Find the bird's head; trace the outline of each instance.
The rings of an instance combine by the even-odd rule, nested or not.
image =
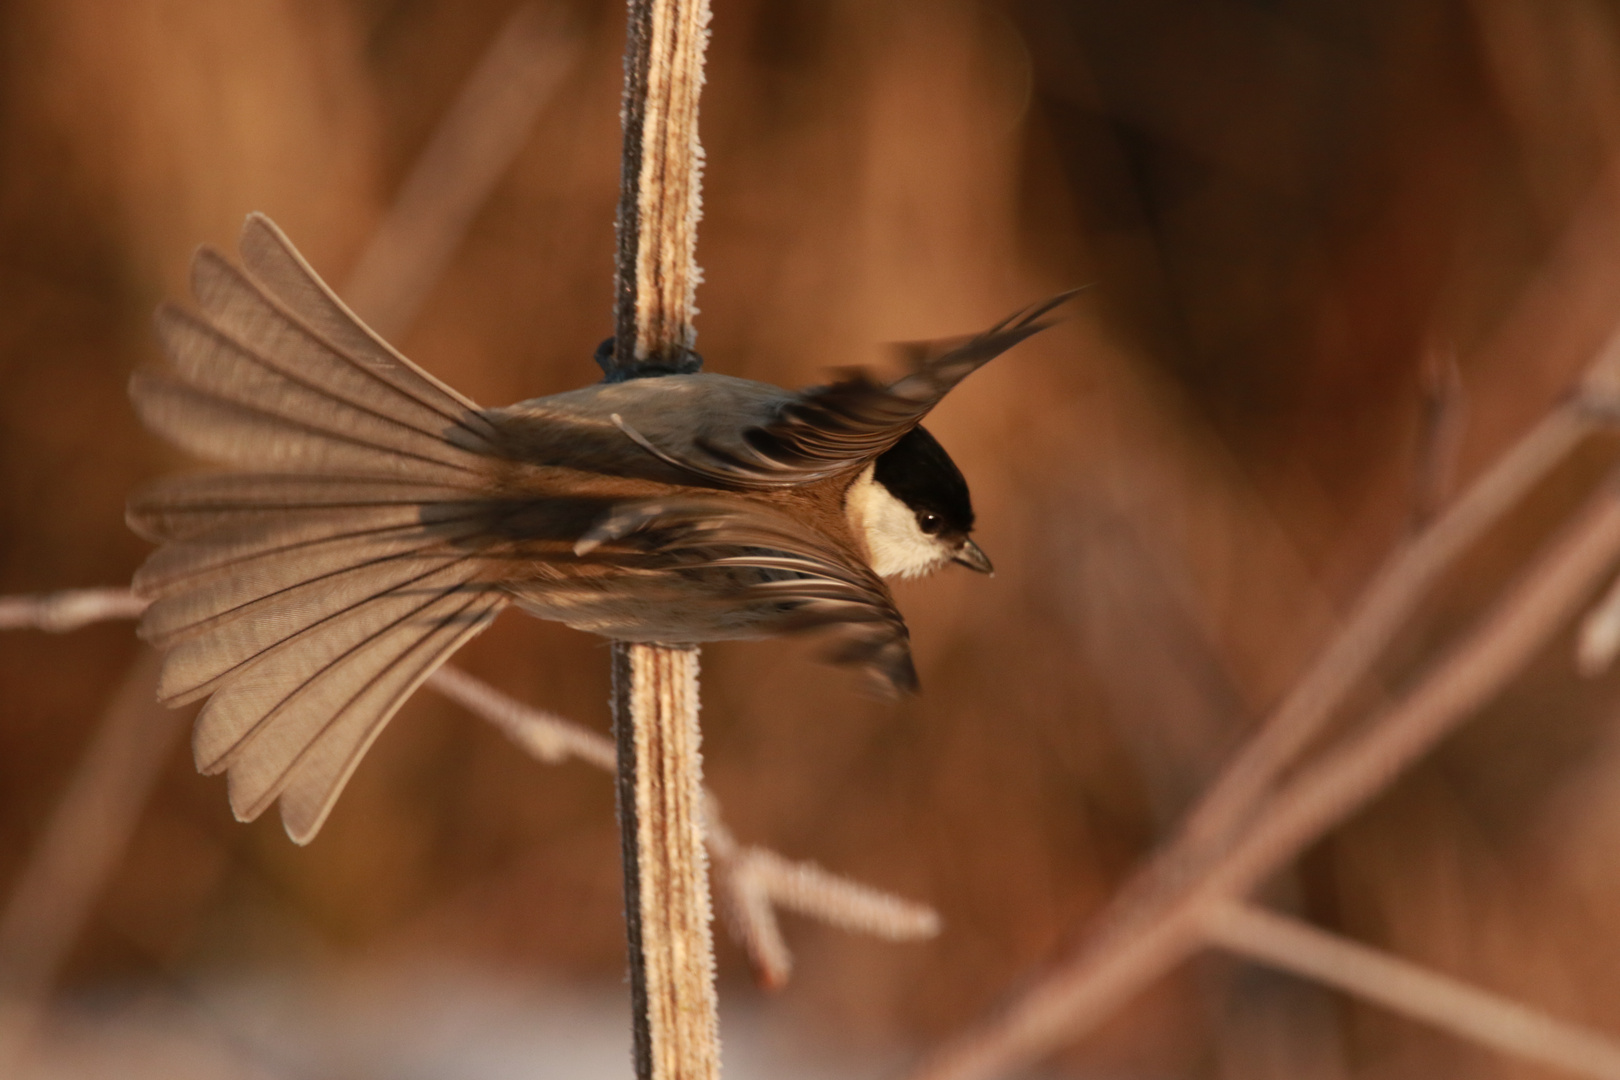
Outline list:
[[[920,426],[912,429],[857,477],[846,495],[845,508],[853,531],[864,541],[872,569],[881,576],[915,577],[932,572],[950,561],[984,573],[994,572],[990,561],[970,536],[975,521],[967,483],[953,461],[933,436]]]

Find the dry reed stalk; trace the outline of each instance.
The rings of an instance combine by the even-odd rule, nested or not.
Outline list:
[[[398,342],[412,324],[422,304],[443,273],[476,214],[527,141],[539,113],[568,72],[577,54],[577,42],[563,31],[557,9],[523,5],[512,12],[463,84],[456,98],[417,157],[390,206],[345,281],[342,293],[347,304],[384,338]]]
[[[696,650],[651,644],[614,643],[613,705],[632,999],[634,1064],[638,1080],[710,1080],[719,1076],[718,1028],[706,855],[701,836],[702,794]],[[695,370],[694,294],[700,275],[694,256],[703,158],[696,125],[710,15],[708,0],[629,0],[623,104],[624,137],[618,217],[614,354],[607,363],[609,379],[633,377],[646,371]]]
[[[1608,481],[1467,638],[1447,653],[1404,699],[1392,703],[1355,736],[1344,740],[1266,799],[1246,828],[1194,854],[1198,861],[1158,858],[1115,899],[1099,928],[1079,950],[990,1021],[953,1040],[915,1074],[916,1080],[975,1080],[1000,1075],[1086,1033],[1124,1001],[1207,943],[1203,924],[1211,907],[1246,894],[1316,839],[1354,813],[1516,675],[1537,648],[1567,619],[1620,555],[1620,473]],[[1560,408],[1509,455],[1511,470],[1494,469],[1482,483],[1499,490],[1480,492],[1481,483],[1407,552],[1408,558],[1423,557],[1413,569],[1398,562],[1369,595],[1384,603],[1360,608],[1342,637],[1380,627],[1435,554],[1431,533],[1450,535],[1494,505],[1501,490],[1523,491],[1527,475],[1544,473],[1543,457],[1556,445],[1568,449],[1570,431],[1590,411],[1577,402]],[[1184,855],[1185,839],[1171,851]]]
[[[1339,989],[1496,1050],[1596,1080],[1620,1080],[1620,1043],[1548,1016],[1500,996],[1287,917],[1248,904],[1230,902],[1212,904],[1206,912],[1203,930],[1208,942],[1243,957]]]
[[[1149,796],[1157,825],[1167,834],[1200,791],[1208,786],[1248,719],[1241,692],[1205,622],[1184,567],[1161,544],[1150,541],[1114,503],[1100,503],[1077,511],[1090,524],[1076,543],[1081,571],[1076,586],[1085,599],[1082,644],[1089,669],[1098,673],[1111,729],[1128,752]],[[1330,992],[1268,972],[1242,971],[1236,963],[1202,965],[1194,981],[1207,1013],[1214,1073],[1249,1080],[1342,1080],[1352,1072]],[[1297,870],[1289,868],[1268,885],[1268,899],[1285,906],[1305,895]]]
[[[702,1080],[719,1077],[719,1039],[707,861],[702,832],[702,796],[698,722],[697,649],[621,644],[613,652],[614,724],[618,733],[630,732],[634,740],[634,772],[627,772],[624,743],[619,742],[617,786],[620,807],[633,806],[635,831],[624,834],[627,924],[631,956],[634,1047],[637,1075],[644,1080]],[[637,900],[637,918],[629,918],[631,898]],[[635,890],[630,890],[633,857]]]
[[[1572,400],[1556,408],[1526,434],[1429,527],[1398,551],[1374,578],[1331,643],[1192,810],[1175,845],[1181,851],[1216,844],[1249,821],[1277,779],[1326,728],[1338,706],[1362,678],[1443,571],[1588,435],[1604,423],[1595,412]],[[1603,365],[1620,360],[1619,338],[1604,352]]]
[[[1449,500],[1453,489],[1456,465],[1466,421],[1466,397],[1454,347],[1432,348],[1425,356],[1422,369],[1423,387],[1422,415],[1416,466],[1414,470],[1411,527],[1414,532],[1429,524]]]

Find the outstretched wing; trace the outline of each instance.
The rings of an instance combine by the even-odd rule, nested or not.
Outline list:
[[[627,566],[641,565],[666,570],[691,569],[708,577],[725,576],[736,582],[731,589],[707,587],[698,596],[680,601],[686,607],[708,605],[720,612],[753,611],[768,621],[772,634],[831,628],[833,643],[825,658],[866,670],[877,688],[889,694],[916,691],[918,683],[909,648],[909,632],[884,582],[861,560],[788,516],[757,503],[684,495],[624,502],[596,522],[575,545],[575,553],[625,559]]]
[[[769,488],[794,486],[837,475],[875,459],[918,425],[950,390],[985,363],[1052,324],[1041,319],[1081,290],[1066,291],[1011,315],[989,329],[964,341],[916,344],[904,348],[914,370],[885,386],[862,374],[804,392],[783,405],[773,421],[746,429],[736,438],[700,440],[693,452],[674,451],[622,419],[619,426],[648,452],[706,482],[729,488]]]
[[[394,352],[343,308],[269,221],[255,214],[242,232],[243,272],[207,248],[193,262],[192,283],[201,314],[166,306],[157,315],[158,334],[173,364],[173,374],[140,373],[131,381],[131,396],[147,425],[200,457],[258,472],[172,479],[132,498],[127,514],[132,528],[163,545],[135,577],[135,590],[153,600],[142,622],[142,635],[166,652],[159,695],[170,704],[210,697],[195,726],[194,753],[204,772],[228,770],[232,806],[240,818],[253,819],[279,797],[288,834],[301,843],[313,837],[365,750],[416,686],[509,602],[476,541],[488,526],[479,498],[487,485],[495,433],[476,406]]]

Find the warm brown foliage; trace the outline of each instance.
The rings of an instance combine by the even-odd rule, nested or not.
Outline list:
[[[795,925],[796,980],[779,1002],[842,1038],[930,1039],[957,1027],[1078,929],[1329,636],[1333,618],[1410,526],[1422,454],[1426,357],[1454,350],[1467,405],[1456,475],[1465,482],[1551,405],[1620,316],[1620,17],[1593,3],[1439,0],[1370,4],[904,0],[743,0],[718,6],[703,113],[706,169],[698,346],[714,370],[804,384],[834,365],[883,361],[875,342],[965,332],[1057,287],[1097,281],[1080,315],[974,376],[931,424],[973,483],[994,581],[956,573],[902,589],[925,693],[898,708],[868,702],[794,642],[705,650],[705,772],[739,835],[936,905],[947,931],[927,946],[889,946]],[[16,0],[0,14],[0,594],[125,581],[143,549],[120,524],[126,490],[176,463],[133,422],[121,386],[131,368],[156,361],[147,314],[159,297],[180,295],[188,251],[201,240],[228,245],[244,212],[266,210],[339,282],[509,4]],[[176,752],[69,972],[73,986],[266,960],[300,941],[383,955],[437,948],[537,972],[616,975],[622,967],[616,835],[607,785],[578,765],[540,770],[484,725],[424,693],[380,740],[315,845],[295,851],[273,821],[237,826],[219,788]],[[1567,634],[1473,724],[1307,858],[1271,898],[1324,925],[1598,1028],[1620,1030],[1615,677],[1578,680]],[[617,4],[574,4],[583,46],[516,165],[475,221],[404,350],[479,401],[499,404],[584,383],[610,318],[622,27]],[[1479,1050],[1282,980],[1207,962],[1162,985],[1069,1059],[1141,1072],[1254,1077],[1483,1075],[1502,1066]],[[67,638],[8,634],[0,649],[0,889],[14,878],[135,651],[124,624]],[[1587,449],[1463,563],[1377,670],[1393,693],[1498,591],[1614,454]],[[509,617],[465,653],[464,665],[517,697],[606,729],[607,649],[563,629]],[[743,957],[722,947],[722,977],[741,982]]]

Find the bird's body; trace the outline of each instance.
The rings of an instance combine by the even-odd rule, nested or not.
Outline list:
[[[192,268],[200,315],[164,306],[157,325],[175,374],[137,374],[130,392],[146,423],[192,453],[238,470],[166,480],[130,501],[131,526],[162,545],[136,576],[135,589],[152,599],[141,634],[167,652],[159,696],[173,704],[209,697],[197,723],[193,749],[204,772],[228,770],[233,809],[246,820],[279,799],[290,836],[311,839],[370,742],[415,687],[507,605],[613,639],[678,643],[765,636],[825,626],[838,632],[835,660],[863,666],[894,689],[914,687],[906,628],[880,575],[923,573],[953,559],[987,571],[988,563],[968,536],[973,522],[965,481],[919,420],[966,373],[1040,328],[1039,311],[952,348],[918,349],[911,374],[886,387],[859,377],[801,393],[717,374],[668,375],[593,386],[497,409],[482,409],[400,356],[350,314],[267,219],[251,216],[242,235],[243,270],[205,248]]]
[[[516,507],[543,507],[543,522],[514,522],[516,531],[532,544],[539,529],[552,530],[562,559],[536,560],[530,574],[516,573],[502,584],[520,606],[543,618],[619,640],[689,643],[769,635],[789,613],[777,602],[737,603],[747,584],[783,578],[783,572],[754,567],[718,567],[670,562],[642,566],[570,558],[576,545],[617,510],[676,501],[695,505],[714,497],[714,488],[694,486],[692,474],[642,449],[625,434],[626,427],[672,453],[692,453],[700,441],[722,439],[731,432],[709,416],[742,417],[749,426],[768,423],[793,396],[777,386],[723,375],[702,373],[605,383],[485,412],[504,435],[503,459],[523,463],[508,478]],[[844,497],[855,476],[840,474],[799,485],[732,492],[729,497],[771,519],[798,523],[852,561],[864,553],[844,510]],[[531,471],[534,465],[569,470],[565,478]],[[702,416],[696,425],[681,428],[671,420],[684,416]],[[703,615],[693,607],[715,597],[721,600]],[[573,489],[590,492],[565,512]]]

